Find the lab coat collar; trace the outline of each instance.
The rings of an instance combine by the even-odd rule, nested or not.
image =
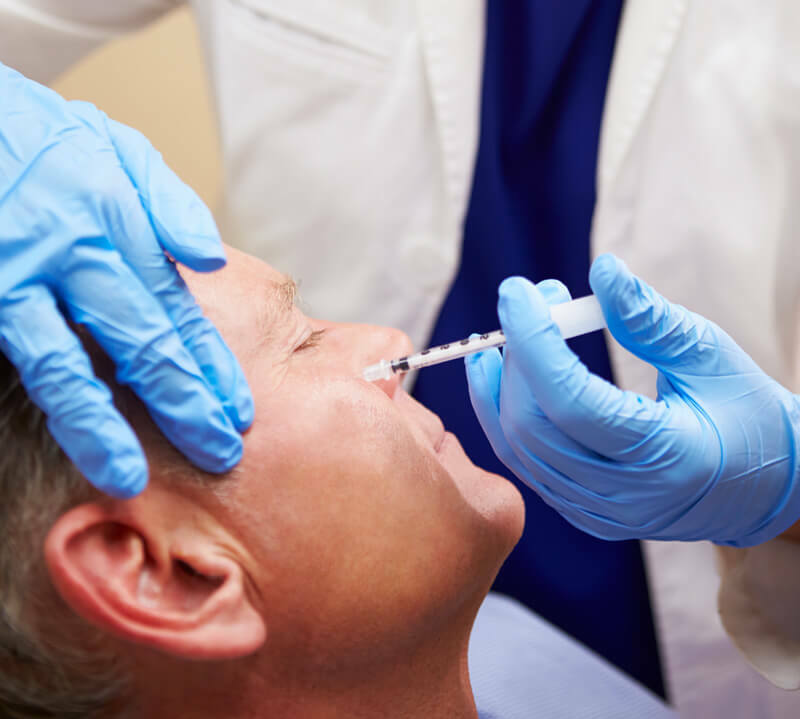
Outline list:
[[[625,4],[615,51],[603,117],[597,175],[598,197],[602,199],[616,177],[653,100],[686,17],[689,0],[628,0]]]
[[[454,3],[444,0],[416,0],[431,94],[440,142],[451,221],[462,222],[468,200],[478,143],[486,8],[486,0],[464,0]],[[616,177],[653,100],[683,25],[690,0],[627,0],[620,27],[605,104],[597,173],[598,197],[602,198]]]
[[[450,221],[460,224],[464,216],[469,195],[478,140],[485,24],[485,0],[460,0],[456,4],[450,0],[417,0],[417,4],[429,82],[445,172],[444,180],[450,208],[448,215]]]

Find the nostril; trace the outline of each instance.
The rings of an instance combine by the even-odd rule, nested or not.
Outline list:
[[[400,382],[396,377],[388,380],[379,380],[372,383],[392,399],[399,388]]]

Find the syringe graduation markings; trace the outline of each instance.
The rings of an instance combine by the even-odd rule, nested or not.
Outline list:
[[[363,378],[369,381],[390,379],[394,374],[399,374],[459,358],[483,350],[504,345],[506,341],[503,329],[493,331],[437,346],[403,357],[391,360],[383,360],[366,368],[363,372]],[[561,304],[550,306],[551,317],[565,339],[573,337],[605,327],[605,321],[598,302],[594,294]]]
[[[498,330],[464,339],[454,343],[448,343],[426,349],[418,353],[396,359],[389,362],[392,373],[407,372],[459,357],[488,348],[500,346],[505,343],[505,336],[502,330]]]

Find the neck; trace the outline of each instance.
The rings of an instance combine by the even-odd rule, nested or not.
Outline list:
[[[439,638],[428,647],[417,650],[381,668],[369,667],[348,677],[337,674],[335,681],[322,675],[287,681],[285,675],[277,682],[256,658],[221,664],[193,663],[178,673],[161,674],[161,680],[146,682],[147,686],[158,688],[150,697],[140,691],[136,716],[151,719],[165,719],[179,716],[185,719],[205,719],[222,716],[232,719],[332,719],[337,716],[352,719],[407,719],[411,717],[436,719],[478,719],[469,680],[467,663],[468,633],[455,644]],[[151,678],[161,673],[152,665],[152,656],[148,662]]]

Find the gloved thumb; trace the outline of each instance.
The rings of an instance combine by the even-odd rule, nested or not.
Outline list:
[[[210,211],[196,193],[175,174],[164,161],[161,155],[142,134],[134,129],[106,118],[107,129],[123,167],[136,188],[160,243],[177,261],[199,272],[213,271],[225,265],[225,254],[216,224]]]
[[[701,366],[718,358],[713,348],[719,345],[719,337],[709,338],[708,334],[718,330],[713,323],[681,306],[670,302],[630,271],[623,261],[610,254],[604,254],[595,259],[590,271],[590,284],[601,305],[609,330],[617,341],[630,352],[667,373],[700,370]]]

